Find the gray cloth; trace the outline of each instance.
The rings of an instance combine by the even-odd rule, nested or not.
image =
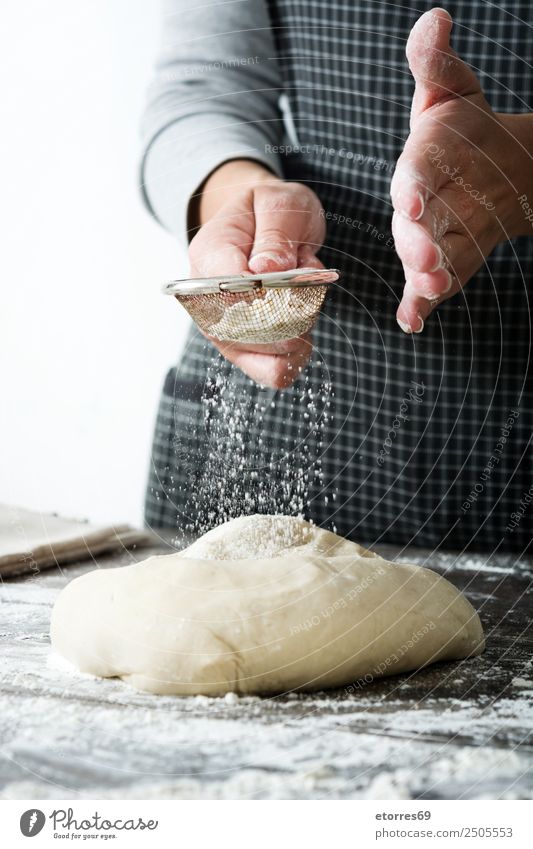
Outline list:
[[[59,567],[64,564],[91,558],[101,553],[145,545],[152,541],[149,535],[126,524],[114,525],[98,525],[82,521],[6,505],[0,504],[0,578],[29,573],[37,574],[44,568]]]
[[[145,153],[142,164],[141,183],[145,202],[152,213],[169,231],[185,242],[187,226],[187,210],[190,198],[210,173],[225,161],[237,158],[251,158],[263,163],[281,177],[282,171],[278,155],[269,151],[270,146],[279,144],[282,133],[282,120],[278,105],[280,81],[275,48],[265,4],[260,0],[238,0],[234,2],[220,2],[195,8],[188,0],[163,0],[163,35],[155,80],[149,89],[148,102],[143,123],[143,141]]]

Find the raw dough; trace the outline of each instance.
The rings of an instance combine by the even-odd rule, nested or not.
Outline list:
[[[61,592],[53,611],[51,632],[53,649],[83,672],[105,677],[118,676],[136,688],[162,694],[277,693],[295,689],[311,690],[369,681],[381,676],[415,669],[435,661],[457,659],[480,653],[485,646],[479,617],[464,596],[443,578],[426,568],[389,562],[353,543],[295,517],[255,516],[236,519],[215,528],[182,552],[156,557],[125,567],[96,570],[74,580]]]

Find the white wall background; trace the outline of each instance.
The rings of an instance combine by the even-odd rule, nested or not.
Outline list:
[[[186,273],[186,264],[173,240],[148,217],[138,192],[139,120],[159,35],[159,4],[140,0],[8,0],[2,4],[0,36],[0,77],[2,81],[0,150],[1,176],[1,218],[0,409],[1,445],[0,502],[97,520],[140,522],[152,427],[164,369],[177,359],[188,323],[177,303],[158,294],[161,282]]]

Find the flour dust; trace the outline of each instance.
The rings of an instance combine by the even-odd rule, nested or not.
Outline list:
[[[202,397],[202,422],[196,424],[196,442],[199,453],[195,474],[177,486],[187,488],[184,531],[186,536],[199,536],[219,524],[240,516],[259,514],[279,514],[312,518],[312,499],[321,499],[326,503],[337,496],[325,494],[322,458],[328,426],[331,419],[332,387],[323,361],[315,351],[311,361],[292,387],[283,391],[259,386],[216,354],[208,367]]]

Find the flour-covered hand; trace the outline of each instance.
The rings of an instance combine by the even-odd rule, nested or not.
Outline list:
[[[406,284],[397,313],[397,321],[405,332],[421,332],[427,317],[438,304],[459,292],[480,267],[498,243],[533,230],[523,214],[520,201],[533,185],[533,128],[530,114],[507,115],[494,113],[485,97],[476,74],[450,47],[451,16],[443,9],[433,9],[422,16],[411,30],[407,45],[407,59],[416,84],[411,113],[411,132],[398,162],[391,186],[391,194],[394,210],[392,226],[396,249],[403,264]]]

